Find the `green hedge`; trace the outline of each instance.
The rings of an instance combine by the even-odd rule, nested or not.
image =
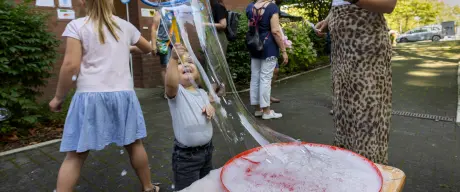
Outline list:
[[[24,131],[28,128],[35,126],[38,121],[42,118],[48,118],[43,116],[43,108],[36,102],[36,98],[41,95],[40,88],[47,83],[46,79],[50,77],[53,65],[57,57],[56,50],[59,45],[59,42],[52,33],[48,32],[46,22],[48,17],[44,14],[34,10],[26,3],[16,5],[10,1],[0,1],[0,48],[0,80],[1,84],[0,89],[0,108],[7,108],[12,114],[9,120],[1,122],[0,134],[8,134],[14,131]]]
[[[314,48],[314,43],[311,41],[309,36],[312,32],[311,28],[305,25],[301,22],[294,22],[290,23],[283,24],[283,28],[286,36],[292,41],[292,48],[288,50],[289,64],[280,68],[280,71],[284,73],[293,73],[301,71],[306,70],[308,66],[316,62],[317,56],[317,52]]]
[[[289,64],[285,66],[281,66],[280,71],[284,73],[296,73],[307,69],[309,65],[316,63],[317,54],[316,47],[321,50],[320,46],[316,46],[316,44],[324,46],[325,40],[319,38],[315,39],[316,42],[311,42],[310,37],[314,33],[310,28],[303,25],[299,22],[291,23],[283,24],[285,32],[288,37],[293,43],[293,49],[289,50],[288,54],[289,58]],[[239,21],[238,39],[234,42],[230,42],[227,52],[227,61],[235,84],[239,86],[248,86],[250,79],[250,58],[248,49],[247,49],[245,41],[246,33],[248,31],[247,18],[245,14],[241,13],[240,23]],[[282,58],[278,61],[282,62]]]

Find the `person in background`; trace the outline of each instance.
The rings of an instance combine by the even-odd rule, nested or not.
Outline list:
[[[280,67],[278,63],[277,64],[274,70],[273,75],[272,81],[271,84],[273,88],[274,84],[276,81],[278,77],[279,71],[279,67]],[[280,103],[281,100],[277,98],[271,96],[270,98],[270,102],[273,103]]]
[[[279,74],[279,64],[278,62],[274,70],[273,74],[272,83],[272,88],[277,79]],[[270,98],[270,102],[273,103],[280,103],[281,100],[277,98],[271,96]],[[272,2],[276,4],[278,6],[279,10],[279,12],[281,12],[280,9],[281,3],[284,1],[280,0],[273,0]]]
[[[211,0],[211,7],[212,11],[213,21],[212,25],[216,28],[218,37],[223,50],[223,54],[225,55],[227,51],[228,44],[227,35],[226,37],[227,22],[228,12],[222,0]]]
[[[156,12],[153,18],[153,22],[151,28],[151,44],[153,48],[153,52],[155,55],[158,54],[160,58],[161,72],[161,76],[164,85],[165,80],[166,68],[168,63],[171,56],[171,52],[172,46],[169,36],[171,36],[174,34],[170,34],[170,31],[172,24],[171,20],[163,16],[160,11],[156,11]],[[164,93],[164,97],[166,100],[166,93]]]
[[[129,66],[129,50],[137,50],[143,53],[150,53],[153,49],[148,42],[132,24],[112,14],[113,6],[113,0],[81,0],[80,2],[86,10],[87,16],[71,21],[67,26],[63,34],[67,39],[64,60],[60,70],[59,79],[55,96],[49,104],[50,111],[59,112],[66,96],[75,81],[77,89],[70,105],[64,127],[60,151],[67,153],[59,171],[56,191],[61,192],[71,192],[77,183],[84,162],[88,155],[90,150],[101,150],[111,143],[115,143],[119,146],[124,146],[128,152],[133,167],[142,185],[142,191],[149,192],[158,192],[160,188],[152,184],[147,155],[141,139],[146,137],[146,129],[142,111],[135,92]],[[136,49],[129,45],[136,45]]]
[[[333,118],[336,131],[334,145],[350,150],[362,155],[375,163],[388,164],[388,147],[392,107],[392,73],[391,66],[392,48],[384,15],[393,11],[396,5],[397,0],[376,1],[372,0],[333,0],[332,8],[326,19],[315,25],[321,35],[330,30],[332,49],[331,59],[333,91]]]
[[[174,174],[174,178],[175,190],[179,191],[189,186],[194,182],[204,177],[213,169],[212,162],[212,155],[214,148],[212,144],[213,129],[211,121],[215,113],[206,91],[198,87],[196,83],[200,82],[200,73],[185,49],[181,44],[175,44],[172,55],[167,68],[165,87],[172,119],[173,128],[175,137],[172,159],[172,166]]]
[[[213,67],[217,75],[222,73],[222,68],[221,63],[218,59],[218,55],[220,55],[220,52],[218,46],[220,44],[224,56],[226,55],[228,44],[229,42],[226,35],[227,26],[227,22],[228,12],[222,0],[211,0],[210,2],[212,13],[213,23],[206,23],[205,26],[211,27],[215,27],[219,43],[213,42],[214,38],[209,38],[208,41],[212,41],[207,44],[207,50],[208,56],[210,60],[210,64],[206,59],[206,64],[205,69],[208,74],[212,74],[211,69],[209,68]],[[224,96],[226,91],[225,85],[222,81],[223,79],[218,75],[212,84],[212,87],[218,96]]]
[[[264,119],[272,119],[281,118],[283,114],[277,113],[270,108],[270,99],[272,78],[274,70],[278,62],[277,60],[281,49],[284,65],[288,63],[288,57],[284,43],[279,20],[279,7],[270,0],[259,0],[254,3],[250,3],[246,9],[246,13],[249,20],[248,24],[254,25],[255,19],[260,18],[257,25],[260,40],[263,42],[263,50],[261,51],[249,49],[251,60],[250,101],[251,105],[255,107],[255,116]]]

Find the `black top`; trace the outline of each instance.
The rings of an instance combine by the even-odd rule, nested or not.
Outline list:
[[[222,4],[218,3],[212,5],[212,11],[214,22],[215,23],[219,23],[220,21],[221,20],[225,18],[226,19],[228,14],[227,9]]]

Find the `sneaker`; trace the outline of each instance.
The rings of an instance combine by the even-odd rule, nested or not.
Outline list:
[[[270,114],[263,114],[262,119],[268,120],[269,119],[274,119],[281,118],[282,116],[282,114],[280,113],[276,113],[272,110],[271,109]]]
[[[263,111],[256,111],[254,115],[256,116],[254,117],[259,117],[263,116]]]

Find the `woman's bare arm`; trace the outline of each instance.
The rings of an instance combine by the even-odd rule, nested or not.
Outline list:
[[[277,44],[283,53],[284,51],[285,53],[286,49],[285,46],[283,42],[283,38],[282,36],[281,29],[279,21],[279,14],[273,14],[270,21],[271,27],[271,32],[274,37]]]
[[[397,0],[360,0],[356,5],[360,7],[368,10],[373,12],[382,13],[389,13],[393,12],[397,2]]]
[[[204,26],[213,26],[217,29],[216,30],[220,31],[224,31],[226,29],[227,25],[227,20],[228,19],[225,18],[221,19],[219,23],[204,23]]]
[[[228,19],[224,18],[220,20],[219,23],[215,23],[214,26],[215,26],[217,30],[222,31],[226,29],[227,25],[227,20]]]
[[[151,40],[153,51],[154,52],[156,53],[157,49],[157,33],[160,23],[161,19],[161,15],[160,15],[159,11],[157,11],[154,16],[151,28]]]

